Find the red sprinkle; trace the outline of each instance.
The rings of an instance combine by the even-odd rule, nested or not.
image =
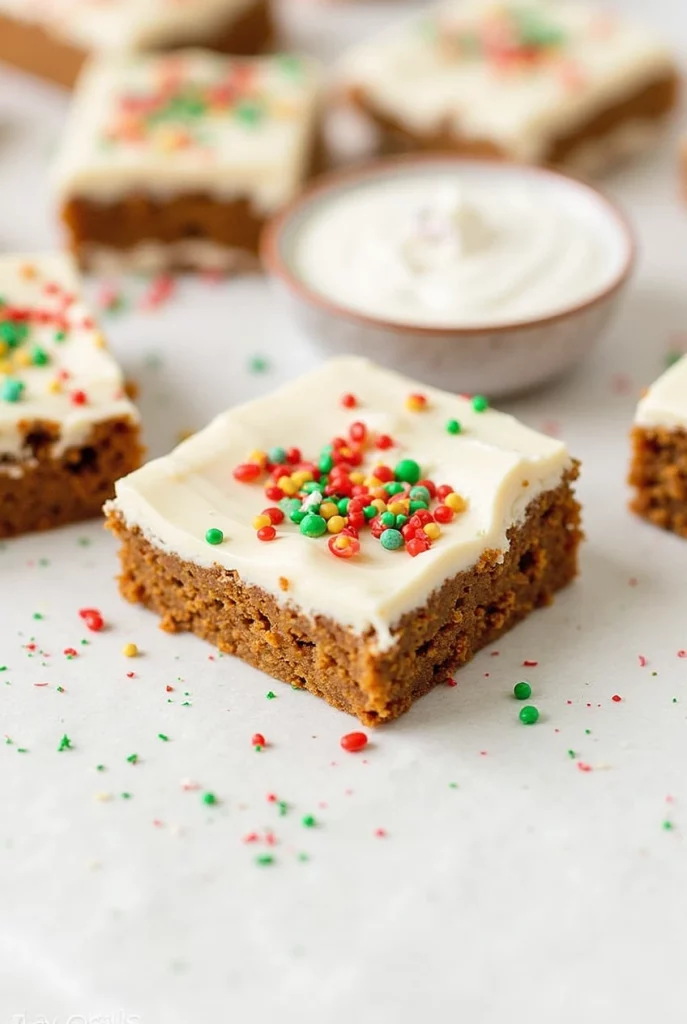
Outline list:
[[[452,678],[448,678],[446,681],[446,685],[450,687],[455,687],[458,685],[456,680]],[[488,673],[485,674],[488,675]]]
[[[75,657],[79,655],[78,654],[77,650],[71,647],[67,647],[69,648],[65,648],[63,653],[67,656]]]
[[[265,739],[263,735],[259,733],[255,733],[252,738],[251,743],[253,746],[257,746],[264,747],[266,744]]]
[[[366,734],[362,732],[352,732],[341,737],[340,744],[343,749],[348,752],[357,752],[365,748],[368,742],[368,738]]]
[[[267,515],[270,519],[272,524],[275,525],[282,523],[285,517],[283,511],[276,507],[270,507],[263,510],[262,514]]]
[[[592,772],[592,766],[584,762],[578,761],[577,763],[577,767],[580,771],[585,772]]]
[[[616,694],[611,697],[612,701],[617,702],[615,703],[621,702],[622,698],[620,695]]]
[[[262,527],[257,531],[257,537],[259,541],[268,542],[274,540],[276,536],[276,531],[275,527],[270,525]]]
[[[355,408],[358,404],[357,398],[351,393],[345,393],[341,398],[341,404],[346,408]]]
[[[644,668],[647,664],[647,658],[643,655],[639,654],[638,657],[639,666]]]
[[[104,621],[100,612],[96,609],[87,609],[89,608],[79,610],[79,615],[84,621],[87,628],[92,631],[97,632],[102,630],[104,626]]]
[[[376,447],[381,450],[386,450],[394,446],[394,441],[389,435],[385,434],[380,434],[377,438]]]
[[[236,466],[233,471],[233,475],[235,479],[241,482],[251,482],[257,480],[262,471],[260,466],[256,463],[244,463]]]
[[[86,393],[82,390],[77,390],[72,393],[71,397],[71,401],[73,405],[81,406],[87,404],[87,397]]]
[[[687,658],[687,650],[679,650],[677,653],[677,657],[680,658]]]
[[[522,664],[524,668],[525,667],[534,667],[538,666],[538,661],[534,660],[524,660]]]

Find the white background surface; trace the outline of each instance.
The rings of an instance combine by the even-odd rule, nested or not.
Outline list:
[[[421,1021],[663,1024],[684,1021],[687,996],[687,662],[686,543],[633,520],[626,511],[627,431],[638,390],[661,372],[667,351],[686,347],[687,210],[676,202],[675,134],[649,158],[606,182],[636,223],[642,247],[638,275],[620,317],[597,353],[565,383],[507,407],[535,426],[556,424],[585,465],[580,487],[587,533],[580,580],[549,610],[537,614],[459,673],[459,685],[426,696],[403,720],[374,734],[366,755],[346,755],[338,743],[355,721],[184,636],[161,635],[154,616],[120,601],[114,585],[115,545],[97,522],[0,545],[0,678],[0,731],[13,741],[0,746],[0,1022],[55,1020],[197,1024]],[[176,298],[158,312],[110,317],[105,325],[127,372],[141,384],[141,404],[152,454],[161,453],[215,412],[297,374],[319,357],[274,310],[261,280],[226,284],[182,283]],[[5,72],[0,77],[0,249],[34,249],[53,244],[55,233],[45,193],[45,164],[60,130],[66,102],[61,93]],[[335,8],[313,21],[305,0],[298,7],[328,51],[391,11]],[[642,14],[687,54],[687,11],[682,0],[627,1],[622,8]],[[519,678],[529,678],[542,718],[534,728],[520,725],[510,690]],[[88,635],[77,613],[82,606],[100,607],[110,629]],[[258,353],[270,360],[267,374],[249,374],[247,361]],[[278,845],[242,842],[247,833],[273,831]],[[254,731],[265,733],[270,747],[259,755],[250,748]],[[120,651],[131,640],[143,656],[128,661]],[[270,792],[289,804],[285,817],[265,797]],[[273,866],[257,867],[256,854],[273,852]],[[217,807],[202,804],[203,790],[217,793]],[[311,812],[319,826],[304,829],[300,819]],[[56,753],[65,731],[74,750]],[[61,652],[73,644],[80,656],[70,661]]]

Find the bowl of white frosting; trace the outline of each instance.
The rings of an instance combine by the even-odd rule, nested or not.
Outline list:
[[[262,259],[295,319],[325,352],[364,354],[426,382],[460,391],[502,395],[539,385],[571,368],[601,338],[631,274],[635,256],[634,236],[620,209],[593,186],[557,171],[505,162],[429,154],[394,159],[323,177],[269,224],[262,239]]]

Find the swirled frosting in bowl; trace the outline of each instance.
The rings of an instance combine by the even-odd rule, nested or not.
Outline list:
[[[622,273],[627,257],[627,238],[623,224],[603,198],[592,189],[564,176],[511,165],[467,162],[457,165],[427,162],[365,176],[320,195],[302,212],[291,238],[291,260],[296,273],[311,291],[353,312],[387,322],[431,328],[464,328],[502,326],[543,318],[572,309],[602,294]]]

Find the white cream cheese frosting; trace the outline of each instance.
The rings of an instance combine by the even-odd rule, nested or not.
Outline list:
[[[114,50],[139,50],[205,42],[215,32],[225,29],[233,21],[256,4],[258,0],[0,0],[0,11],[14,18],[43,25],[57,36],[85,50],[109,51]]]
[[[342,57],[336,76],[339,85],[359,89],[379,114],[386,115],[420,136],[444,130],[472,139],[494,143],[517,160],[534,161],[544,158],[553,140],[576,131],[597,114],[674,71],[675,63],[668,49],[645,31],[593,6],[564,0],[554,4],[541,0],[449,0],[352,49]]]
[[[687,356],[683,356],[667,370],[647,391],[638,404],[635,417],[635,424],[646,428],[687,429]]]
[[[278,55],[261,58],[234,58],[199,50],[184,50],[162,55],[119,55],[92,60],[79,81],[70,115],[53,170],[54,185],[59,200],[77,197],[103,203],[115,202],[133,191],[164,199],[197,189],[222,199],[250,198],[259,212],[269,213],[293,197],[308,169],[317,110],[319,74],[316,62],[292,55]]]
[[[476,412],[470,400],[421,385],[358,357],[337,358],[271,394],[227,411],[172,452],[119,481],[108,510],[119,512],[129,527],[138,527],[155,546],[201,566],[235,570],[244,584],[255,585],[313,617],[323,614],[360,634],[374,629],[380,650],[393,644],[392,628],[404,614],[424,605],[429,595],[447,579],[474,566],[486,550],[507,551],[509,528],[524,521],[529,503],[540,494],[556,487],[572,462],[564,445],[494,410]],[[306,538],[291,521],[277,527],[277,538],[267,543],[259,541],[252,519],[270,504],[260,484],[238,483],[232,472],[255,449],[298,446],[304,458],[313,458],[335,436],[346,436],[353,421],[362,421],[372,433],[391,435],[395,447],[375,452],[373,464],[384,463],[392,468],[403,458],[417,461],[425,478],[451,486],[466,500],[468,508],[447,525],[430,549],[413,558],[405,550],[389,551],[363,530],[359,555],[347,560],[336,558],[328,548],[327,537]],[[422,412],[409,411],[405,400],[420,391],[427,401]],[[206,542],[207,529],[221,529],[224,541],[215,547]],[[357,408],[345,408],[340,400],[344,392],[356,396]],[[454,418],[461,423],[461,433],[451,435],[445,425]],[[280,577],[289,580],[288,593],[282,592]]]
[[[620,274],[625,245],[618,228],[614,228],[596,195],[556,176],[544,176],[506,167],[442,167],[440,163],[396,168],[341,190],[315,205],[301,223],[292,248],[297,272],[309,286],[342,307],[383,320],[426,327],[457,328],[500,325],[545,317],[571,308],[604,291]]]
[[[0,255],[0,473],[3,469],[3,455],[19,461],[32,455],[23,448],[24,426],[38,421],[57,425],[60,435],[51,448],[56,458],[67,448],[85,444],[96,423],[122,418],[138,422],[138,412],[126,395],[123,373],[107,350],[102,335],[79,295],[78,277],[70,259],[62,255]]]

